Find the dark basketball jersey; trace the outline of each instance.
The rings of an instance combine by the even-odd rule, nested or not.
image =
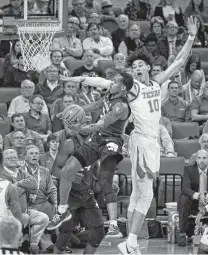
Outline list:
[[[116,103],[121,102],[127,104],[129,109],[129,113],[127,118],[123,120],[118,120],[104,129],[105,130],[100,131],[100,133],[102,136],[111,137],[121,137],[124,132],[124,127],[126,122],[130,115],[131,111],[129,106],[128,101],[126,97],[123,97],[111,99],[111,95],[109,95],[104,97],[103,104],[102,112],[100,116],[100,118],[103,118],[108,112],[112,110],[112,109]]]

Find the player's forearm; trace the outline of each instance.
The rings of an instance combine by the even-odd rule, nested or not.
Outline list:
[[[185,63],[188,57],[191,50],[192,46],[194,42],[195,36],[189,36],[186,42],[181,50],[177,56],[175,60],[180,60],[181,58],[184,62]]]

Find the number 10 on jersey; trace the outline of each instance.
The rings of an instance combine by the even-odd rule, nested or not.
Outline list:
[[[149,100],[148,103],[150,108],[150,112],[152,113],[158,111],[159,111],[159,100],[157,99],[153,99],[155,100]]]

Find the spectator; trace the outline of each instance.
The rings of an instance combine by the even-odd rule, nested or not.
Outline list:
[[[73,8],[72,12],[68,15],[71,16],[76,17],[78,18],[80,22],[80,26],[83,28],[87,28],[86,27],[88,23],[87,22],[88,12],[85,7],[86,2],[84,1],[86,0],[72,0],[72,4]]]
[[[156,7],[154,12],[154,16],[160,16],[164,21],[166,23],[169,21],[171,21],[175,22],[180,26],[184,27],[184,18],[181,10],[178,6],[176,2],[176,0],[161,0],[159,6]]]
[[[112,40],[114,48],[116,53],[118,53],[118,50],[120,43],[126,39],[127,39],[128,35],[129,19],[127,15],[121,14],[118,18],[118,22],[119,28],[114,31],[113,30],[112,36]]]
[[[52,128],[50,119],[48,115],[44,114],[41,113],[43,106],[43,97],[40,95],[34,95],[29,99],[30,109],[28,113],[24,113],[24,115],[28,128],[39,133],[39,134],[44,141],[47,139],[48,135],[52,133]]]
[[[76,17],[72,16],[68,19],[68,23],[71,23],[73,26],[73,32],[75,37],[80,39],[82,43],[82,41],[86,38],[85,28],[84,30],[80,25],[80,20]]]
[[[53,65],[51,65],[46,68],[46,78],[43,84],[37,84],[36,86],[35,93],[43,96],[43,98],[48,106],[50,108],[54,101],[59,98],[62,97],[63,93],[63,85],[61,81],[59,81],[59,72],[58,68]]]
[[[29,102],[29,98],[33,95],[35,90],[35,86],[33,82],[29,80],[24,80],[21,84],[21,95],[16,97],[11,101],[7,114],[9,118],[13,115],[17,113],[24,113],[29,111],[30,107]],[[41,112],[43,113],[41,114],[48,114],[48,109],[46,104],[44,100],[43,103],[44,104]]]
[[[71,72],[68,70],[63,62],[63,55],[62,51],[58,50],[52,50],[50,56],[51,60],[51,64],[58,68],[59,75],[62,76],[69,77],[71,76]],[[46,71],[44,70],[40,72],[39,79],[39,83],[44,83],[44,82],[46,78],[46,74],[45,76]]]
[[[128,16],[130,20],[138,21],[143,20],[149,20],[150,18],[150,16],[151,6],[143,1],[139,0],[129,0],[124,10],[124,13]]]
[[[159,55],[159,53],[157,47],[157,41],[158,41],[155,35],[151,34],[150,34],[145,38],[144,43],[145,47],[148,52],[152,55],[154,60],[154,64],[161,65],[164,71],[167,67],[167,62],[164,56]]]
[[[162,125],[159,126],[158,139],[158,143],[160,147],[161,155],[161,156],[168,157],[174,157],[175,155],[174,149],[173,142],[166,128]]]
[[[192,121],[197,122],[201,125],[205,123],[208,119],[208,82],[206,82],[204,87],[203,88],[203,94],[199,96],[198,95],[194,97],[191,103],[191,117]]]
[[[36,132],[32,130],[28,129],[28,128],[26,125],[25,119],[23,115],[24,114],[14,114],[11,118],[11,123],[14,129],[14,131],[8,134],[4,137],[4,149],[8,149],[12,147],[12,136],[15,131],[22,131],[25,136],[26,141],[26,145],[34,144],[35,145],[39,148],[41,153],[44,153],[44,150],[43,143],[39,134]]]
[[[173,21],[170,21],[166,24],[165,29],[165,33],[164,37],[158,40],[158,45],[157,43],[158,50],[160,55],[164,56],[166,59],[167,61],[170,56],[176,56],[177,52],[176,45],[181,43],[181,39],[177,37],[179,36],[177,35],[178,31],[178,27],[177,23]]]
[[[198,31],[193,45],[193,49],[195,47],[207,47],[208,43],[208,37],[206,31],[205,33],[205,28],[204,23],[200,15],[193,15],[196,17],[197,21],[197,25]]]
[[[20,42],[18,39],[13,41],[10,53],[9,53],[5,56],[4,69],[4,75],[6,72],[10,67],[18,65],[18,62],[17,55],[20,51],[21,53],[21,47]]]
[[[100,36],[109,37],[111,40],[111,36],[108,30],[103,27],[102,28],[101,22],[102,24],[102,18],[99,14],[94,12],[95,13],[90,13],[88,19],[88,24],[93,23],[95,23],[99,25],[99,32]],[[85,39],[87,36],[86,34],[86,36]]]
[[[89,37],[86,38],[83,42],[83,49],[86,50],[92,49],[95,55],[95,60],[94,62],[96,66],[98,61],[98,60],[105,59],[112,59],[111,55],[113,52],[113,45],[111,39],[107,37],[100,36],[99,31],[99,25],[95,23],[90,23],[87,28],[87,30]]]
[[[30,193],[29,198],[30,201],[37,191],[38,185],[35,178],[28,173],[28,172],[23,170],[19,168],[18,156],[15,150],[10,149],[5,151],[4,152],[4,159],[3,170],[2,174],[6,180],[15,185],[17,189],[19,197],[20,204],[22,212],[26,212],[27,206],[27,189]],[[29,208],[28,213],[30,217],[31,231],[31,247],[33,254],[39,251],[38,245],[41,240],[44,230],[48,223],[49,219],[47,215],[36,210],[30,209]]]
[[[174,81],[171,81],[168,85],[168,91],[169,97],[162,105],[162,109],[161,107],[162,112],[162,116],[164,116],[170,119],[171,122],[182,122],[189,121],[190,119],[190,108],[188,103],[178,96],[179,94],[179,86],[178,82]]]
[[[161,116],[160,121],[160,125],[163,125],[167,130],[171,138],[172,138],[172,128],[171,121],[167,118],[163,116]]]
[[[52,173],[52,169],[54,162],[55,159],[58,153],[60,143],[58,137],[54,134],[50,134],[47,139],[47,145],[49,149],[45,154],[40,156],[40,165],[49,169],[50,173]]]
[[[184,72],[181,72],[181,76],[182,84],[184,84],[184,85],[190,81],[191,79],[191,77],[195,70],[201,70],[202,74],[203,74],[203,78],[202,83],[203,84],[205,83],[205,79],[203,70],[201,68],[201,62],[200,57],[196,54],[191,54],[188,59],[184,69]]]
[[[26,148],[26,155],[25,159],[26,163],[26,168],[28,173],[35,178],[39,188],[34,199],[31,203],[30,207],[32,210],[36,210],[39,212],[46,214],[49,218],[49,220],[52,220],[53,216],[54,216],[57,209],[57,190],[53,182],[50,171],[46,168],[39,165],[39,161],[40,157],[39,150],[36,146],[32,145],[31,145]],[[46,254],[47,251],[48,253],[53,252],[53,246],[50,235],[43,234],[41,242],[42,243],[42,249],[44,249]]]
[[[63,96],[66,95],[70,95],[76,97],[78,89],[77,87],[77,83],[74,82],[70,80],[69,81],[65,81],[63,84],[64,94]],[[53,104],[51,108],[51,118],[53,121],[54,116],[58,114],[63,111],[63,97],[60,98],[58,98]],[[74,98],[74,100],[77,104],[78,99],[76,98]]]
[[[178,244],[180,246],[186,246],[186,235],[188,224],[188,218],[190,214],[190,210],[194,210],[197,211],[198,207],[198,202],[200,207],[201,207],[207,204],[207,194],[205,197],[205,192],[208,192],[207,188],[208,162],[208,155],[207,151],[203,150],[199,150],[197,153],[196,161],[195,165],[186,167],[184,172],[182,190],[181,194],[179,198],[178,204],[179,220],[180,236]]]
[[[205,133],[199,138],[199,142],[201,150],[209,151],[208,150],[208,135],[209,134]],[[192,154],[192,155],[189,160],[189,165],[194,165],[196,161],[196,159],[197,153],[196,153]]]
[[[6,72],[4,78],[4,82],[3,86],[6,87],[19,87],[20,89],[21,83],[21,82],[27,79],[33,81],[36,85],[38,81],[38,76],[37,72],[33,71],[25,71],[22,54],[19,52],[16,57],[17,57],[18,62],[16,66],[11,66]]]
[[[3,219],[0,223],[0,235],[1,239],[0,244],[0,254],[17,254],[24,255],[23,253],[19,251],[19,246],[21,242],[22,234],[22,226],[19,220],[12,216],[7,216],[7,217]]]
[[[84,65],[78,68],[74,71],[72,76],[74,77],[78,76],[91,77],[102,77],[103,75],[102,71],[100,70],[96,67],[94,65],[95,56],[93,50],[91,49],[87,50],[85,50],[83,55]]]
[[[85,0],[86,4],[85,5],[86,11],[90,13],[88,14],[91,15],[91,13],[100,13],[101,11],[101,7],[97,1],[95,0]]]
[[[52,128],[53,132],[56,132],[61,130],[65,127],[64,126],[62,119],[62,113],[64,109],[68,106],[72,104],[74,104],[78,101],[76,97],[72,94],[66,94],[66,96],[65,94],[61,100],[62,104],[60,108],[61,110],[61,112],[60,112],[54,116],[52,123]]]
[[[115,10],[113,9],[113,5],[111,0],[102,0],[101,2],[102,14],[104,18],[104,15],[107,19],[108,21],[108,18],[113,18],[114,21],[116,16],[117,18],[121,13],[122,15],[122,11],[119,9],[120,10]]]
[[[196,70],[192,73],[191,78],[188,83],[183,86],[183,97],[186,102],[191,103],[194,98],[198,95],[200,96],[202,93],[202,84],[201,86],[204,77],[203,74],[203,72],[199,70]]]
[[[163,37],[164,35],[164,24],[165,26],[163,19],[159,16],[155,16],[154,18],[153,16],[150,22],[150,26],[151,34],[155,35],[157,39],[159,39]]]
[[[188,18],[193,15],[200,15],[203,20],[204,23],[208,23],[208,9],[204,4],[204,0],[191,0],[189,4],[184,13],[185,21],[186,23],[188,19]]]
[[[15,15],[19,17],[20,17],[23,12],[23,4],[22,0],[10,0],[10,4],[5,6],[1,7],[1,12],[2,10],[3,14],[10,15]]]
[[[15,150],[17,153],[20,165],[24,165],[25,163],[25,155],[26,141],[24,133],[20,131],[16,131],[14,132],[13,132],[11,141],[12,145],[12,147],[11,148]]]
[[[113,61],[114,65],[115,66],[111,68],[107,68],[105,71],[106,77],[106,79],[111,80],[113,80],[117,73],[121,73],[119,72],[124,71],[126,62],[125,60],[125,56],[123,54],[119,53],[118,53],[116,54],[115,55]]]
[[[125,40],[121,42],[120,46],[119,44],[118,52],[123,54],[126,58],[127,57],[137,49],[138,49],[142,48],[144,44],[143,43],[141,39],[141,29],[139,25],[134,23],[130,25],[128,29],[128,36]]]
[[[53,40],[52,47],[53,50],[57,50],[55,49],[62,51],[63,55],[64,56],[63,61],[68,60],[73,60],[81,57],[83,52],[82,45],[80,39],[76,38],[74,34],[74,30],[73,25],[72,23],[68,23],[68,27],[67,36],[65,37],[56,38]],[[82,0],[78,0],[80,1]]]

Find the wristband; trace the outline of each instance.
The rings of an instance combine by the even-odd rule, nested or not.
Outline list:
[[[190,40],[194,40],[195,38],[195,36],[193,36],[189,35],[188,39]]]

